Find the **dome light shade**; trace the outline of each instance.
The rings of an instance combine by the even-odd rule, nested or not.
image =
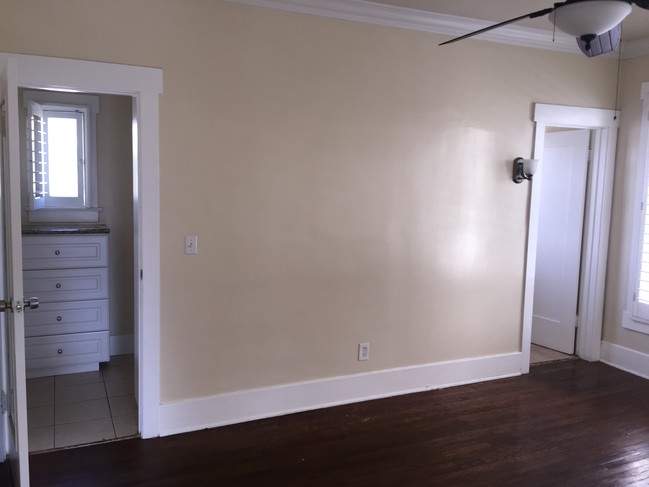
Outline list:
[[[631,3],[624,0],[585,0],[566,4],[557,7],[548,18],[557,28],[566,33],[578,37],[589,35],[598,36],[607,32],[624,20],[632,11]]]

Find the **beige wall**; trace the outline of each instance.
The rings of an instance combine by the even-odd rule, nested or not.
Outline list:
[[[603,340],[645,353],[649,353],[649,336],[622,328],[622,314],[626,308],[629,279],[629,252],[631,245],[633,202],[636,186],[636,170],[639,162],[638,151],[642,106],[640,95],[641,83],[649,80],[649,57],[625,61],[623,65],[621,92],[621,106],[623,111],[621,119],[615,180],[613,210],[607,278],[605,308]]]
[[[439,48],[440,36],[238,6],[218,1],[66,2],[12,1],[1,1],[0,50],[161,67],[164,71],[164,94],[161,99],[162,398],[165,402],[260,386],[485,355],[518,351],[520,344],[528,185],[511,183],[511,159],[531,155],[533,135],[531,116],[534,102],[609,108],[613,107],[617,62],[474,41]],[[199,235],[199,255],[183,256],[183,235]],[[371,360],[358,363],[356,347],[361,340],[371,342]]]
[[[101,220],[110,230],[109,243],[110,275],[110,335],[132,335],[134,322],[133,298],[134,294],[133,194],[132,163],[132,101],[131,97],[100,95],[100,112],[97,119],[98,194]]]

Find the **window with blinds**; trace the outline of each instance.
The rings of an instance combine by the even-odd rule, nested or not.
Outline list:
[[[86,205],[84,135],[85,109],[76,107],[56,107],[33,102],[29,105],[28,116],[28,158],[31,192],[31,209],[52,208],[84,208]]]
[[[96,132],[96,115],[99,110],[98,97],[94,95],[84,95],[68,93],[25,91],[22,96],[26,109],[26,181],[30,198],[30,220],[37,220],[49,212],[39,210],[84,210],[97,207]],[[48,218],[55,214],[50,212]],[[35,214],[42,215],[35,218]]]
[[[642,210],[641,239],[637,265],[638,269],[638,275],[634,297],[633,316],[649,322],[649,214],[646,203],[649,199],[649,188],[646,188],[645,199],[642,204]]]
[[[638,153],[640,157],[638,167],[636,197],[637,205],[634,209],[634,226],[630,268],[629,304],[623,316],[623,327],[649,334],[649,210],[648,206],[649,200],[649,83],[642,83],[643,115],[641,125],[641,139]]]

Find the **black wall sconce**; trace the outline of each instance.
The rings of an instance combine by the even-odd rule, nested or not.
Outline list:
[[[514,182],[518,184],[525,180],[531,180],[537,168],[539,160],[537,159],[524,159],[518,156],[513,162],[513,174],[512,178]]]

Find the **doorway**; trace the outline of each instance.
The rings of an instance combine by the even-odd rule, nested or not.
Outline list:
[[[591,361],[599,361],[602,327],[604,292],[612,200],[613,178],[619,112],[610,110],[552,105],[536,104],[534,108],[535,135],[534,158],[541,160],[543,165],[546,131],[550,127],[565,129],[585,129],[590,131],[592,148],[590,169],[586,180],[586,198],[583,228],[583,238],[579,295],[580,324],[575,341],[575,352],[580,358]],[[521,373],[529,372],[532,337],[532,328],[539,233],[541,194],[543,186],[543,171],[534,177],[531,187],[523,311],[523,322],[521,348]]]
[[[586,129],[560,129],[548,128],[545,133],[543,170],[543,184],[540,193],[539,224],[534,289],[531,364],[569,358],[574,354],[579,312],[579,296],[582,253],[582,241],[591,137],[591,131]]]
[[[45,116],[40,136],[49,150],[43,156],[45,186],[53,196],[65,191],[89,203],[78,209],[33,208],[29,170],[22,172],[23,283],[26,295],[40,297],[40,308],[25,312],[27,400],[29,452],[37,452],[135,436],[138,432],[137,405],[135,398],[134,324],[135,274],[134,258],[133,165],[132,121],[133,99],[127,96],[86,93],[65,93],[56,91],[20,90],[20,127],[27,127],[35,104]],[[79,130],[56,132],[55,120],[65,109],[80,117]],[[54,290],[42,285],[44,274],[64,280],[62,289]],[[23,129],[21,136],[21,160],[28,161],[27,142],[34,132]],[[50,154],[58,146],[71,147],[60,162]],[[71,158],[85,161],[79,168],[90,168],[77,174],[73,163],[65,164]],[[97,343],[99,358],[88,347]],[[62,188],[62,182],[71,180],[76,183]],[[97,279],[97,290],[94,282],[85,283],[88,278]],[[66,176],[57,178],[57,170]],[[61,187],[52,189],[54,182]]]
[[[159,435],[160,378],[160,225],[159,144],[159,97],[162,92],[162,70],[156,69],[85,61],[14,54],[0,53],[0,67],[6,84],[10,110],[8,110],[8,157],[6,163],[11,181],[6,224],[10,246],[7,252],[12,268],[8,275],[8,293],[23,298],[21,237],[20,170],[17,90],[21,88],[114,94],[132,97],[133,165],[138,168],[133,175],[133,203],[137,234],[135,238],[136,299],[135,304],[135,387],[138,400],[138,429],[143,439]],[[11,313],[18,329],[15,345],[10,342],[7,356],[0,357],[15,369],[15,377],[9,377],[14,388],[10,405],[16,413],[15,443],[8,442],[8,453],[15,481],[20,485],[29,485],[27,437],[25,359],[22,303],[15,313]]]

